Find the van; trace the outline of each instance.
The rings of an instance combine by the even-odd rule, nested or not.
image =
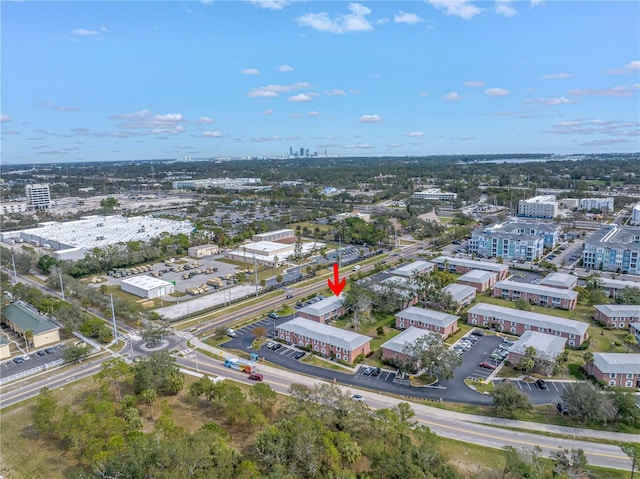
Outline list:
[[[251,380],[259,381],[263,381],[263,375],[260,373],[253,373],[248,376],[248,378]]]

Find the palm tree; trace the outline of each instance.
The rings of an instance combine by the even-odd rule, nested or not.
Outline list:
[[[594,354],[590,351],[585,351],[582,355],[583,360],[585,364],[585,368],[590,362],[591,364],[591,372],[588,374],[592,375],[593,373],[593,368]]]
[[[34,342],[33,341],[34,333],[33,335],[33,330],[29,329],[28,328],[25,332],[24,330],[24,335],[25,343],[27,351],[29,350],[30,343]]]
[[[636,341],[635,335],[630,333],[626,333],[623,338],[623,342],[628,345],[627,346],[627,353],[629,353],[631,347]]]

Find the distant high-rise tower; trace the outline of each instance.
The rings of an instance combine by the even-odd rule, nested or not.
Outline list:
[[[49,184],[28,184],[25,189],[27,200],[27,208],[36,210],[49,209],[51,202]]]
[[[290,146],[289,151],[289,156],[292,157],[293,155],[293,147]]]
[[[305,152],[305,156],[308,157],[309,157],[309,149],[307,148]]]
[[[301,157],[305,156],[304,155],[305,150],[304,147],[301,147],[299,150],[299,156]]]

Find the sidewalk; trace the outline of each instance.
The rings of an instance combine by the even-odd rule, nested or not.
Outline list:
[[[586,438],[624,442],[640,442],[640,435],[562,426],[477,415],[461,413],[419,404],[412,404],[412,408],[427,411],[430,415],[448,419],[490,426],[516,428],[536,432],[536,431],[569,436],[573,436],[577,439]],[[258,366],[261,371],[269,374],[287,378],[311,387],[315,384],[324,381],[293,373],[287,370],[271,367],[259,362]],[[189,340],[191,347],[202,349],[224,358],[235,357],[231,353],[205,344],[196,337]],[[388,397],[389,408],[397,404],[398,400],[394,398]],[[375,394],[378,400],[385,396]],[[367,391],[357,391],[363,393],[367,397]],[[345,387],[344,383],[339,385]],[[347,387],[352,388],[349,384]]]

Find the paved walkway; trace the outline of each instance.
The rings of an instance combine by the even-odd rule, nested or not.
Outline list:
[[[640,435],[580,428],[576,428],[508,419],[460,413],[443,409],[431,407],[426,405],[420,407],[428,409],[430,414],[443,418],[447,418],[498,427],[506,427],[564,435],[571,437],[582,438],[586,437],[595,439],[625,442],[640,442]],[[311,386],[319,381],[301,376],[282,369],[276,368],[261,363],[257,366],[263,372],[292,379]],[[234,357],[233,353],[207,345],[195,337],[189,340],[192,347],[202,349],[224,358]]]

